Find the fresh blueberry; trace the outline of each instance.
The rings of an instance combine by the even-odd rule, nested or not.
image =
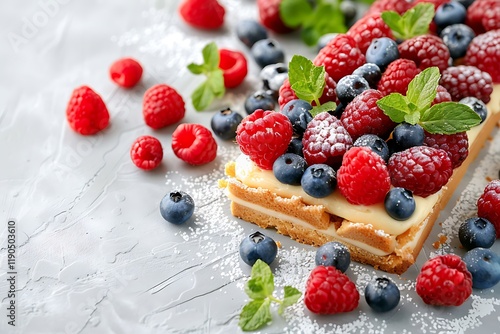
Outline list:
[[[305,171],[302,177],[301,181],[301,185],[304,191],[309,195],[316,198],[322,198],[327,196],[331,194],[335,188],[337,184],[336,173],[334,169],[328,165],[324,164],[315,164],[308,167]]]
[[[362,147],[368,147],[380,156],[387,162],[390,156],[389,148],[387,144],[383,139],[376,135],[372,134],[365,134],[356,139],[353,146]]]
[[[160,212],[163,218],[167,221],[173,224],[178,225],[182,224],[188,220],[192,215],[194,211],[194,202],[191,196],[183,191],[174,191],[164,196],[160,203]]]
[[[344,17],[344,22],[346,26],[350,27],[355,21],[358,12],[358,8],[357,4],[353,1],[347,0],[340,2],[340,9]]]
[[[297,137],[294,138],[293,137],[289,144],[287,149],[287,153],[293,153],[303,157],[303,146],[302,139]]]
[[[360,94],[364,91],[370,88],[369,84],[363,77],[356,75],[347,75],[339,80],[336,87],[336,92],[338,98],[342,104],[346,105],[353,100],[356,96]]]
[[[456,1],[450,1],[450,2],[442,4],[437,8],[434,17],[434,21],[439,31],[450,25],[460,23],[464,23],[467,15],[467,11],[465,7],[460,3]]]
[[[463,247],[468,250],[478,247],[486,248],[490,248],[494,243],[496,239],[496,231],[494,226],[491,222],[486,219],[477,217],[473,217],[468,219],[460,225],[459,230],[459,239]]]
[[[279,43],[275,40],[270,38],[258,41],[253,45],[251,49],[251,53],[254,59],[259,66],[263,68],[264,67],[271,64],[282,63],[284,62],[285,55],[283,50]]]
[[[247,47],[251,48],[257,41],[269,38],[268,37],[267,30],[258,22],[255,20],[247,19],[239,22],[236,27],[236,32],[237,36]]]
[[[318,52],[326,46],[334,37],[338,35],[338,33],[329,33],[325,34],[318,39],[317,46],[317,50]]]
[[[272,95],[268,94],[265,90],[260,90],[253,93],[246,98],[244,103],[244,107],[247,114],[252,114],[255,110],[259,109],[268,110],[274,110],[276,103]]]
[[[288,68],[285,64],[281,63],[271,64],[266,66],[261,70],[259,75],[264,85],[264,89],[273,91],[274,92],[278,92],[284,81],[288,76]]]
[[[424,129],[418,124],[411,124],[405,122],[398,124],[395,128],[393,132],[393,137],[397,146],[403,150],[415,146],[419,146],[423,145],[424,140],[425,136]]]
[[[455,1],[460,3],[461,4],[467,9],[475,0],[455,0]]]
[[[394,219],[402,221],[408,219],[415,212],[416,204],[412,192],[406,189],[399,187],[395,187],[390,190],[387,194],[384,201],[384,205],[387,213]]]
[[[478,247],[468,251],[463,258],[468,270],[472,275],[473,288],[482,289],[490,288],[496,285],[500,280],[500,255],[497,254],[490,249],[482,248]]]
[[[336,109],[332,111],[328,111],[330,115],[337,117],[335,118],[340,119],[345,109],[345,104],[341,103],[339,103],[336,105]]]
[[[381,79],[382,73],[379,67],[375,64],[370,63],[366,63],[354,70],[352,74],[360,76],[364,78],[369,84],[371,88],[376,89],[379,81]]]
[[[488,111],[485,103],[481,100],[475,97],[466,97],[462,99],[458,102],[464,104],[472,108],[481,118],[481,124],[487,117]]]
[[[404,149],[399,147],[396,143],[394,139],[395,138],[391,138],[386,141],[388,142],[386,142],[389,149],[389,156],[397,152],[403,151]]]
[[[332,266],[344,273],[348,268],[350,264],[350,253],[347,247],[343,244],[339,242],[327,242],[318,248],[315,257],[315,263],[318,267],[319,265],[328,266]]]
[[[219,137],[224,140],[234,139],[236,135],[236,130],[238,126],[241,122],[243,118],[240,114],[234,111],[229,108],[226,108],[214,114],[211,120],[211,127],[213,132]]]
[[[242,259],[247,265],[253,266],[255,262],[259,259],[263,261],[269,265],[273,262],[276,257],[277,253],[277,245],[275,241],[271,238],[257,231],[244,238],[240,243],[239,252]]]
[[[376,64],[382,71],[393,61],[399,58],[399,52],[397,43],[393,39],[386,37],[380,37],[382,38],[377,38],[372,41],[366,52],[366,62]]]
[[[475,36],[474,31],[468,26],[464,24],[454,24],[448,26],[441,31],[440,36],[447,47],[450,53],[451,58],[456,59],[464,57],[466,53],[468,47],[470,43]]]
[[[298,99],[294,99],[285,104],[281,112],[283,114],[287,116],[291,123],[293,127],[294,132],[300,136],[304,133],[306,129],[308,124],[313,118],[310,112],[312,108],[311,104],[304,100]]]
[[[302,176],[307,168],[307,164],[304,158],[299,155],[292,153],[285,153],[276,159],[273,165],[273,171],[275,178],[282,183],[292,185],[300,185]]]
[[[400,292],[398,288],[395,283],[391,280],[387,278],[383,277],[379,277],[374,280],[368,283],[365,289],[365,298],[367,303],[371,308],[377,312],[387,312],[395,308],[399,304],[400,298]]]

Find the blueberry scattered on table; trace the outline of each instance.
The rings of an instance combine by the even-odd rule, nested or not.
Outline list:
[[[160,212],[163,218],[167,221],[171,223],[176,225],[180,225],[187,221],[192,215],[194,211],[194,201],[190,195],[183,191],[172,191],[163,197],[160,203]]]
[[[400,298],[400,293],[399,289],[393,281],[388,278],[384,277],[379,277],[374,280],[368,283],[365,289],[365,298],[368,305],[374,310],[378,312],[387,312],[395,308],[399,304]]]
[[[319,265],[328,266],[333,266],[339,270],[344,273],[348,269],[351,260],[349,251],[347,247],[343,244],[339,242],[327,242],[318,248],[316,252],[315,259],[315,263],[318,267]]]
[[[494,226],[491,222],[486,219],[478,217],[473,217],[468,219],[460,225],[458,234],[460,242],[464,248],[468,250],[479,247],[486,248],[490,248],[494,243],[496,239],[496,231]]]
[[[468,270],[472,275],[473,288],[480,289],[486,289],[495,286],[500,280],[500,255],[497,254],[490,249],[478,247],[468,251],[463,258],[463,260],[466,264]]]
[[[259,259],[263,261],[269,265],[273,262],[276,257],[277,253],[277,245],[275,241],[271,238],[258,231],[249,235],[242,240],[240,244],[239,251],[241,257],[243,261],[247,264],[251,266]]]

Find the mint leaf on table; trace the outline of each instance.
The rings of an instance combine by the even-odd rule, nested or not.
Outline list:
[[[392,31],[395,38],[404,40],[428,33],[430,23],[431,23],[435,13],[434,5],[430,3],[419,3],[414,7],[407,11],[402,15],[401,15],[394,11],[386,11],[381,14],[382,19],[389,27]]]
[[[199,64],[192,63],[187,66],[188,70],[192,73],[198,75],[202,74],[206,76],[206,80],[194,90],[191,96],[193,105],[198,112],[205,109],[210,105],[214,98],[223,96],[225,92],[223,72],[219,67],[220,60],[219,51],[215,43],[211,42],[204,47],[202,51],[203,63]]]
[[[466,131],[481,123],[481,117],[468,106],[463,104],[452,102],[444,102],[435,105],[423,112],[420,118],[420,124],[428,133],[451,134]]]
[[[259,329],[269,323],[272,319],[271,311],[270,307],[272,302],[280,304],[278,312],[281,316],[286,307],[290,306],[297,302],[301,295],[300,291],[292,287],[288,286],[284,286],[284,300],[279,300],[273,296],[274,288],[274,277],[269,266],[261,260],[257,260],[252,268],[251,277],[245,287],[245,291],[252,300],[244,306],[240,314],[239,323],[240,328],[244,331],[251,331]]]

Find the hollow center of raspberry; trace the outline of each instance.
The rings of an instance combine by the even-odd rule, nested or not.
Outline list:
[[[183,131],[182,136],[179,137],[178,144],[181,148],[187,148],[191,147],[196,139],[196,137],[193,133],[189,132],[184,132]]]
[[[226,70],[230,69],[234,67],[237,61],[237,60],[234,56],[230,55],[226,55],[225,57],[221,57],[220,59],[219,68],[223,69],[221,70]]]

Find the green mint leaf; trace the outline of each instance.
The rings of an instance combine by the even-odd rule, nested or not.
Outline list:
[[[187,67],[190,72],[194,74],[200,74],[204,73],[205,69],[203,65],[202,64],[198,64],[192,63],[187,66]]]
[[[197,87],[191,96],[193,105],[194,107],[197,111],[201,111],[207,108],[213,100],[215,96],[212,90],[208,84],[207,85],[207,81],[205,81]]]
[[[211,42],[204,47],[202,51],[203,58],[205,67],[206,66],[207,71],[211,71],[219,69],[220,58],[219,51],[215,42]]]
[[[261,299],[259,300],[253,300],[243,307],[239,320],[239,325],[243,331],[251,331],[256,330],[262,327],[268,323],[272,320],[270,309],[270,299]]]
[[[313,13],[313,9],[310,3],[306,0],[284,0],[281,1],[279,10],[281,19],[282,19],[286,26],[294,28],[299,26]]]
[[[434,5],[429,3],[419,3],[419,4],[407,11],[401,16],[397,12],[391,11],[382,12],[381,16],[383,20],[389,27],[392,30],[394,37],[405,40],[414,37],[428,33],[429,26],[434,16]]]
[[[336,107],[336,103],[332,101],[330,101],[318,106],[313,106],[313,107],[310,111],[310,112],[313,118],[314,117],[319,114],[323,112],[335,111],[337,106]]]
[[[419,124],[429,133],[446,134],[453,134],[465,131],[481,123],[481,117],[468,106],[455,102],[443,102],[433,106],[427,110],[421,115]]]
[[[299,98],[305,100],[310,103],[313,101],[318,101],[322,94],[325,86],[325,77],[326,73],[323,66],[315,66],[312,61],[305,57],[300,55],[294,55],[289,64],[289,70],[288,74],[291,87]]]
[[[429,108],[433,100],[435,99],[440,78],[440,70],[436,67],[431,67],[426,69],[413,78],[408,86],[406,97],[407,97],[408,102],[414,104],[418,110],[421,110]]]
[[[293,287],[289,286],[285,286],[284,289],[284,297],[282,302],[279,307],[278,312],[281,316],[282,315],[285,309],[290,306],[296,303],[302,295],[300,291]]]
[[[386,24],[391,29],[394,36],[395,37],[399,39],[404,39],[405,33],[405,29],[403,21],[401,15],[394,11],[386,11],[382,12],[381,17]]]
[[[268,264],[263,261],[259,259],[255,263],[252,268],[251,275],[251,280],[254,279],[258,281],[262,285],[262,289],[267,297],[273,294],[274,288],[274,277],[270,268]]]
[[[223,72],[221,69],[216,69],[208,74],[207,79],[207,85],[209,86],[213,93],[215,97],[221,97],[224,95],[225,91]]]
[[[408,103],[406,97],[398,93],[392,93],[388,95],[377,101],[377,105],[392,121],[396,123],[400,123],[404,121],[405,114],[409,114],[412,112],[409,108]]]
[[[418,123],[421,115],[419,111],[415,111],[404,115],[404,121],[407,123],[414,125]]]

